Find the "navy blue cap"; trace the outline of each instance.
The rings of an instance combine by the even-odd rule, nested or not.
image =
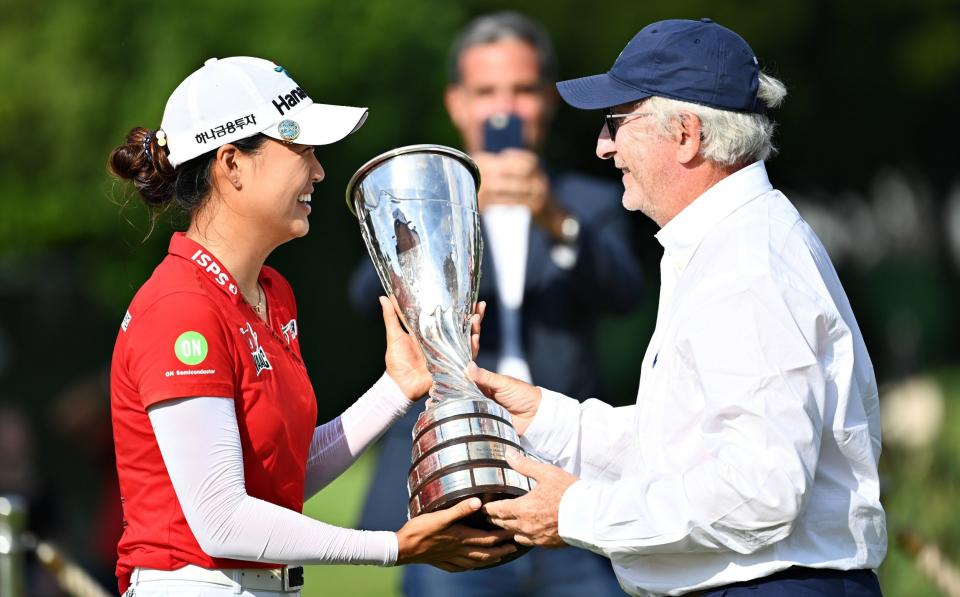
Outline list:
[[[705,18],[698,21],[686,20],[665,20],[645,26],[626,46],[607,73],[558,82],[559,93],[568,104],[580,109],[601,109],[634,102],[653,96],[661,96],[731,111],[763,113],[763,104],[757,97],[759,68],[758,61],[746,41],[735,32]]]

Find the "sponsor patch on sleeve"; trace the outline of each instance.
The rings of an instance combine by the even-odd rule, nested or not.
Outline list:
[[[196,365],[202,363],[208,355],[208,344],[205,337],[197,331],[186,331],[179,335],[175,341],[174,346],[174,352],[178,360],[186,365]]]

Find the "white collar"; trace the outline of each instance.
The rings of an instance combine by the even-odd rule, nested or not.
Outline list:
[[[719,222],[745,204],[759,196],[773,189],[768,177],[763,161],[758,161],[724,178],[708,189],[682,210],[655,235],[657,239],[678,266],[683,269],[692,257],[700,243]]]

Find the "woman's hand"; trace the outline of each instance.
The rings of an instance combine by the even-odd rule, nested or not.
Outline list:
[[[386,372],[398,385],[409,400],[415,401],[426,395],[432,384],[432,377],[426,367],[426,361],[416,340],[403,329],[394,300],[381,296],[380,300],[386,333],[387,345],[385,357]],[[486,302],[478,302],[475,314],[471,316],[470,342],[472,357],[476,358],[479,348],[479,335],[486,306]]]
[[[483,531],[457,524],[456,521],[479,510],[482,502],[479,498],[469,498],[447,509],[418,516],[407,522],[397,533],[399,547],[397,564],[423,563],[430,564],[449,572],[459,572],[493,564],[517,549],[514,544],[507,542],[513,535],[513,531]]]
[[[475,312],[471,317],[471,334],[470,338],[471,352],[472,359],[476,359],[479,351],[479,340],[482,321],[484,317],[486,308],[486,301],[481,301],[477,303]]]
[[[386,372],[397,384],[409,400],[416,401],[425,395],[429,390],[432,383],[432,378],[426,367],[426,361],[416,340],[403,330],[394,302],[386,297],[380,296],[380,301],[386,334],[386,349],[385,358]]]

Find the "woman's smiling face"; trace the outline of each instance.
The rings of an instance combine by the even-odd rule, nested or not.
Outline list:
[[[324,178],[324,171],[315,155],[313,146],[281,142],[269,138],[256,153],[239,156],[241,191],[242,200],[232,206],[244,217],[250,219],[252,233],[272,238],[278,244],[306,235],[309,230],[310,198],[313,191],[313,185]]]

